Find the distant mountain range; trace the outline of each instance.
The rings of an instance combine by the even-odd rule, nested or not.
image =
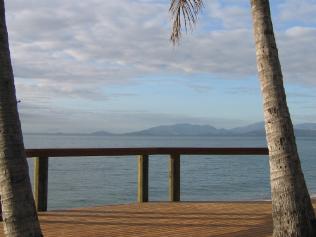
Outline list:
[[[167,125],[154,127],[147,129],[135,132],[130,133],[126,133],[123,135],[139,135],[162,136],[265,136],[264,122],[260,122],[245,126],[228,129],[219,129],[209,125],[201,125],[183,124]],[[295,134],[298,136],[316,136],[316,123],[303,123],[295,126]]]
[[[264,123],[260,122],[245,126],[228,129],[219,129],[209,125],[178,124],[170,125],[166,125],[158,126],[134,132],[117,134],[104,131],[98,131],[91,133],[84,134],[66,133],[55,133],[50,135],[71,135],[104,136],[123,136],[121,135],[128,136],[265,136]],[[316,123],[303,123],[295,125],[295,132],[296,136],[316,136]]]

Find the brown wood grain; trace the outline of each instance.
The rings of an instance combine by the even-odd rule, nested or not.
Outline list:
[[[265,201],[260,202],[160,202],[138,203],[119,205],[112,205],[45,212],[39,212],[40,221],[44,236],[49,237],[61,236],[64,237],[102,237],[106,236],[119,237],[196,237],[272,237],[271,202]],[[4,237],[2,229],[0,227],[0,237]]]
[[[146,148],[70,148],[62,149],[58,148],[42,149],[26,149],[26,153],[27,157],[64,157],[97,156],[122,156],[145,155],[159,155],[170,154],[193,155],[268,155],[268,149],[264,147],[255,148],[251,147],[240,148],[240,147],[233,148],[229,147],[218,148],[206,147],[150,147]]]

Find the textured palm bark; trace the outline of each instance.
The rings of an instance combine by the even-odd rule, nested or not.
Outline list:
[[[7,237],[41,237],[42,235],[34,203],[28,171],[28,166],[25,155],[22,135],[17,106],[14,83],[14,78],[11,63],[5,17],[4,0],[0,0],[0,190],[4,230]]]
[[[252,12],[256,47],[257,65],[260,78],[261,89],[263,97],[265,125],[268,146],[269,150],[270,173],[272,197],[273,219],[274,228],[273,237],[310,237],[315,236],[315,218],[309,194],[306,186],[299,159],[292,123],[287,105],[285,92],[283,84],[283,78],[276,45],[268,0],[251,0]]]

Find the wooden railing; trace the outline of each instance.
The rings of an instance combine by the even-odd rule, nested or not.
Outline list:
[[[148,181],[149,155],[170,155],[169,170],[169,201],[180,201],[180,156],[183,155],[268,155],[268,148],[193,148],[165,147],[161,148],[100,148],[66,149],[27,149],[26,152],[27,157],[31,158],[31,157],[35,158],[34,173],[34,195],[36,206],[38,211],[47,211],[48,179],[48,160],[52,157],[82,157],[99,156],[103,157],[112,156],[138,156],[138,191],[137,198],[138,202],[148,202]]]

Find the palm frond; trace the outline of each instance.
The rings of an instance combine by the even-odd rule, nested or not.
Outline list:
[[[172,16],[173,25],[172,27],[172,31],[170,39],[174,44],[179,41],[181,37],[182,25],[182,19],[184,22],[184,27],[187,32],[188,28],[192,29],[195,24],[197,20],[197,17],[200,11],[203,6],[203,0],[171,0],[171,4],[169,10]]]

